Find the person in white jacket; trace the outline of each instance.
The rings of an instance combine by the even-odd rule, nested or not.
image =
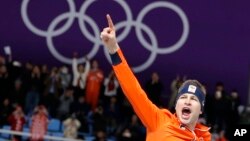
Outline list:
[[[85,91],[86,81],[87,76],[90,70],[90,63],[87,57],[84,58],[86,59],[85,66],[82,64],[78,64],[77,59],[75,54],[72,62],[73,79],[72,84],[75,89],[75,100],[79,99],[78,98],[78,97],[83,96],[85,95]]]

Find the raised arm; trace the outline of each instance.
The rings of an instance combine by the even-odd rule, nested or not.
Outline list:
[[[76,56],[75,54],[72,60],[72,67],[73,77],[77,77],[76,76],[78,72],[77,65],[78,65]]]
[[[108,49],[109,53],[111,54],[111,58],[114,71],[122,89],[124,93],[133,107],[134,110],[143,123],[149,130],[153,130],[156,129],[165,116],[163,116],[161,110],[157,107],[148,99],[146,94],[142,88],[128,65],[116,40],[116,37],[115,28],[112,21],[111,17],[107,14],[108,27],[104,28],[101,34],[101,38],[103,43]]]
[[[85,68],[84,75],[86,78],[90,70],[91,66],[90,67],[90,62],[87,56],[85,57],[86,61]]]

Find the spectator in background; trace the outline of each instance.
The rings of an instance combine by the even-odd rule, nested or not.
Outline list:
[[[11,103],[19,105],[22,107],[25,107],[25,99],[26,95],[23,90],[22,83],[20,79],[16,79],[18,80],[15,80],[14,84],[14,88],[10,90],[11,92],[10,91],[10,96],[9,96],[11,100]]]
[[[118,104],[117,97],[111,97],[110,101],[106,106],[105,104],[104,115],[106,116],[107,120],[106,119],[107,123],[107,134],[110,135],[114,135],[114,133],[117,128],[118,124],[121,119],[120,114],[120,105]]]
[[[47,129],[49,121],[48,116],[48,112],[45,106],[41,105],[38,105],[34,110],[34,112],[31,118],[32,119],[32,123],[30,128],[31,138],[30,136],[30,141],[43,141],[45,134],[46,136],[47,130]]]
[[[16,131],[17,131],[21,132],[23,129],[23,127],[26,121],[25,120],[25,116],[23,111],[21,107],[20,106],[16,106],[15,110],[13,112],[8,118],[8,120],[11,126],[11,130]],[[12,141],[21,141],[21,136],[15,135],[12,136]]]
[[[59,70],[59,77],[61,81],[61,84],[62,92],[59,93],[63,93],[66,89],[67,88],[70,86],[71,80],[71,76],[68,70],[68,67],[66,66],[62,66]]]
[[[145,141],[145,131],[144,131],[145,129],[138,118],[135,114],[133,114],[130,119],[129,121],[125,121],[125,122],[121,124],[117,131],[117,136],[119,141]]]
[[[103,81],[104,77],[103,72],[99,67],[98,61],[97,60],[93,60],[91,65],[91,69],[88,74],[87,78],[86,91],[86,102],[90,104],[93,111],[94,110],[95,110],[98,104],[99,100],[99,99],[101,88]]]
[[[212,127],[213,125],[212,126],[213,118],[213,111],[214,111],[213,107],[214,109],[213,104],[214,94],[212,94],[208,92],[207,91],[206,98],[204,109],[205,112],[201,115],[206,121],[206,125],[209,125],[207,126]],[[204,84],[204,86],[207,90],[207,85]]]
[[[232,135],[233,133],[234,135],[235,130],[234,130],[237,124],[238,126],[239,122],[239,118],[240,118],[239,112],[238,110],[241,103],[240,104],[240,99],[237,89],[236,91],[235,89],[231,91],[229,96],[227,100],[229,104],[227,105],[230,107],[226,107],[229,109],[226,119],[227,118],[225,137],[230,141],[231,140],[233,140]]]
[[[5,59],[4,57],[0,56],[0,101],[1,103],[4,98],[10,98],[11,91],[13,84],[14,80],[20,75],[20,68],[15,66],[15,62],[14,64],[12,60],[12,55],[10,51],[9,53],[5,53],[7,58]]]
[[[46,86],[46,80],[49,76],[50,73],[48,68],[47,64],[43,64],[41,67],[41,74],[42,88],[43,92],[44,91]]]
[[[250,115],[250,105],[246,105],[248,106],[244,107],[242,114],[240,116],[240,123],[243,124],[250,124],[250,117],[249,119]]]
[[[43,98],[42,102],[48,110],[52,117],[55,117],[57,112],[58,102],[59,93],[61,88],[61,82],[60,78],[58,74],[58,69],[57,67],[53,67],[50,73],[50,75],[46,78],[45,83],[45,88],[43,96]]]
[[[95,134],[99,131],[104,131],[106,135],[107,120],[107,118],[104,114],[104,110],[102,106],[98,106],[93,113],[92,117],[93,121],[93,133]]]
[[[31,82],[31,75],[33,67],[33,64],[32,63],[28,61],[28,62],[25,63],[25,67],[23,69],[21,73],[20,79],[21,79],[23,85],[22,86],[25,94],[28,94],[26,93],[30,90],[31,84],[30,86]]]
[[[4,62],[4,64],[7,68],[10,80],[12,81],[10,82],[14,82],[19,76],[20,78],[21,72],[21,68],[22,64],[18,61],[13,60],[11,50],[9,46],[9,51],[5,52],[6,56],[6,58]]]
[[[63,130],[64,136],[64,137],[73,139],[77,139],[78,135],[78,129],[80,128],[81,124],[79,120],[77,119],[75,114],[72,114],[72,115],[68,117],[68,118],[63,121],[64,131]]]
[[[163,85],[157,72],[153,72],[151,75],[151,76],[150,80],[147,81],[145,86],[145,90],[147,94],[149,99],[156,105],[159,107],[163,106],[162,105],[161,100],[161,96],[163,89]]]
[[[34,108],[38,105],[40,98],[40,96],[42,92],[42,83],[41,74],[39,66],[35,65],[32,70],[29,80],[30,86],[27,93],[25,103],[25,110],[27,114],[28,114],[32,113]]]
[[[238,109],[241,104],[240,98],[237,89],[236,91],[235,89],[231,91],[230,97],[231,111],[231,115],[233,115],[229,117],[231,117],[230,123],[237,124],[239,123],[239,114]]]
[[[230,107],[230,105],[229,100],[225,92],[224,88],[224,84],[222,82],[218,82],[215,87],[215,91],[213,101],[213,126],[213,130],[218,133],[222,131],[226,132],[225,130],[227,129],[229,113],[231,105]]]
[[[72,87],[68,87],[63,93],[60,97],[59,100],[59,105],[57,111],[57,116],[60,120],[64,120],[65,118],[69,116],[70,112],[70,108],[71,102],[72,104],[74,100],[73,95],[74,91]]]
[[[109,75],[104,80],[104,104],[108,104],[111,98],[115,96],[117,96],[117,92],[118,90],[119,84],[113,71],[114,70],[110,71]]]
[[[220,81],[218,81],[215,86],[215,92],[218,91],[220,91],[224,97],[225,95],[226,97],[226,91],[225,90],[224,83]]]
[[[2,102],[3,99],[7,97],[9,97],[9,93],[11,88],[11,79],[10,79],[8,71],[6,66],[4,65],[0,65],[0,101]]]
[[[82,132],[89,132],[89,129],[87,121],[87,117],[90,111],[90,105],[86,103],[85,98],[86,97],[83,96],[79,97],[78,101],[71,103],[70,107],[71,111],[70,113],[73,114],[73,112],[76,116],[78,120],[79,119],[80,121],[82,126],[80,127],[79,131]]]
[[[78,64],[77,61],[77,53],[74,53],[73,57],[72,66],[73,78],[72,85],[73,85],[75,89],[74,98],[77,99],[81,96],[85,96],[85,92],[87,76],[90,70],[90,63],[87,57],[85,57],[86,63],[85,61],[85,66],[82,65],[84,64]]]
[[[0,127],[4,125],[6,125],[10,122],[8,122],[8,117],[11,113],[13,109],[12,110],[12,106],[9,99],[7,98],[5,98],[1,104],[0,113]]]

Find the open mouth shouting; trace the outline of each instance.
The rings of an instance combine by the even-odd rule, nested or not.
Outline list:
[[[181,115],[182,119],[188,120],[190,117],[191,113],[191,109],[188,107],[184,107],[182,110],[182,111]]]

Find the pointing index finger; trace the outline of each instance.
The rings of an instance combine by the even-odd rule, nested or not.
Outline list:
[[[114,29],[114,25],[111,18],[109,14],[108,13],[106,17],[108,22],[109,28],[113,30]]]

